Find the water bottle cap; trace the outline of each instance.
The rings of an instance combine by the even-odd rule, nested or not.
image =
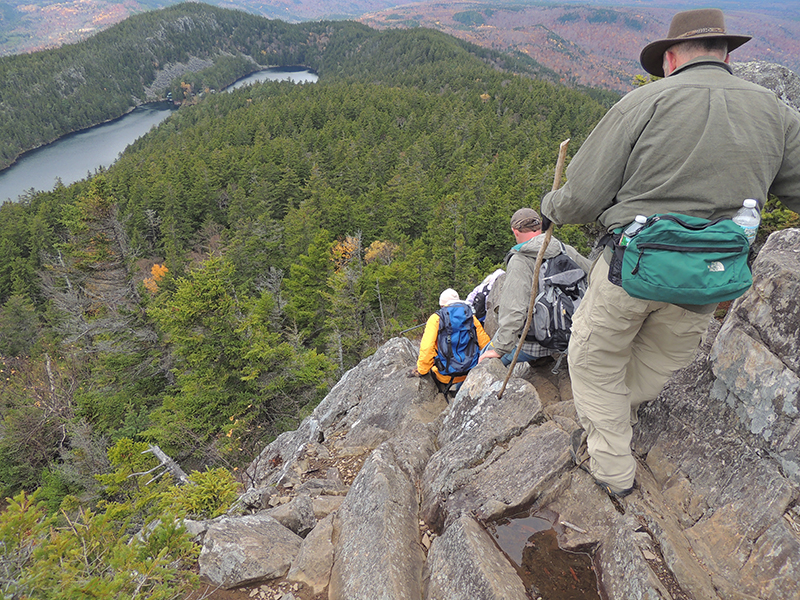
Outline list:
[[[644,215],[638,215],[635,217],[635,221],[642,224],[646,223],[647,219],[648,218]]]
[[[746,208],[755,208],[758,204],[757,200],[750,198],[744,200],[743,205]]]

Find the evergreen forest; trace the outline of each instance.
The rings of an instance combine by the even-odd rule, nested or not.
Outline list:
[[[0,60],[0,72],[20,78],[0,91],[4,112],[0,141],[4,149],[25,147],[16,131],[38,131],[40,141],[121,111],[152,82],[157,63],[237,52],[268,64],[304,64],[320,73],[318,84],[273,82],[197,97],[127,149],[114,165],[80,182],[2,204],[0,218],[0,486],[7,503],[0,519],[0,596],[12,598],[178,597],[197,583],[193,570],[197,549],[172,515],[208,518],[223,513],[244,487],[244,467],[279,433],[296,427],[346,371],[388,339],[425,322],[444,287],[454,287],[463,297],[502,261],[514,241],[508,225],[511,214],[523,205],[538,208],[541,196],[552,187],[558,145],[569,137],[572,153],[615,99],[611,94],[571,89],[550,82],[532,61],[492,53],[428,29],[377,32],[353,23],[319,23],[295,26],[194,3],[136,16],[74,47]],[[596,231],[564,225],[557,236],[588,254]],[[184,483],[159,469],[155,445],[191,474]],[[86,83],[65,96],[67,72]],[[220,75],[216,65],[207,73],[191,74],[196,83]],[[183,37],[163,33],[181,21],[189,32]],[[103,72],[114,93],[98,93]],[[148,522],[153,530],[145,540],[134,536]],[[797,219],[776,209],[774,218]],[[230,71],[230,81],[246,73]]]

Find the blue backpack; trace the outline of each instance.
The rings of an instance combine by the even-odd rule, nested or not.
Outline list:
[[[471,306],[465,302],[459,301],[442,308],[436,313],[439,317],[439,327],[437,339],[437,355],[433,361],[440,375],[455,377],[466,375],[471,369],[477,365],[480,353],[476,330],[473,319],[473,314]]]

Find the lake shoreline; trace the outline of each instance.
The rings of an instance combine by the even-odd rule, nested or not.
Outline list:
[[[95,128],[113,123],[122,119],[127,116],[138,108],[152,105],[161,104],[171,105],[172,103],[166,100],[159,100],[151,102],[141,102],[131,107],[122,114],[116,117],[82,128],[67,132],[49,141],[29,149],[15,157],[13,161],[7,166],[0,169],[0,175],[15,166],[19,161],[24,159],[33,153],[73,135],[89,131]],[[180,106],[175,105],[175,111]]]
[[[11,164],[0,171],[0,202],[10,201],[15,202],[35,194],[51,192],[58,185],[66,186],[90,178],[100,170],[110,168],[130,144],[188,104],[178,103],[163,99],[149,102],[140,102],[134,98],[138,103],[119,116],[88,127],[70,132],[50,142],[31,149],[19,155]],[[213,93],[228,93],[240,87],[270,81],[291,81],[295,83],[317,82],[318,76],[315,70],[298,66],[265,67],[238,79],[229,86]]]
[[[0,169],[0,175],[31,154],[72,135],[88,131],[94,128],[112,123],[125,117],[140,107],[144,107],[163,104],[169,105],[171,110],[178,110],[183,104],[179,102],[175,103],[169,100],[161,99],[150,101],[140,101],[136,98],[136,104],[117,117],[111,118],[86,127],[69,131],[60,136],[29,149],[18,155],[6,166]],[[291,65],[289,66],[267,66],[253,71],[237,79],[219,91],[228,91],[238,82],[259,73],[266,71],[285,73],[301,72],[306,71],[318,77],[316,70],[300,65]]]

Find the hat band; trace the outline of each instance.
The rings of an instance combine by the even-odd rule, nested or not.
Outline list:
[[[711,33],[716,33],[725,34],[725,30],[722,28],[709,27],[705,28],[697,29],[692,31],[686,32],[676,37],[679,38],[688,37],[702,34]]]

